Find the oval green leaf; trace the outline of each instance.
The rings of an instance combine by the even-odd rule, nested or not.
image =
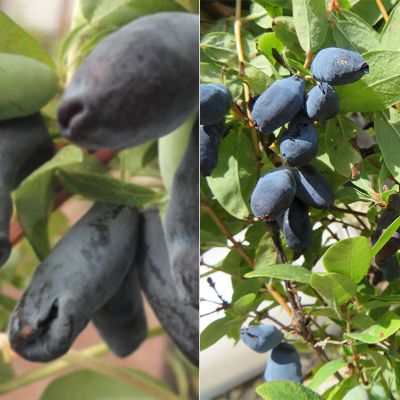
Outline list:
[[[57,77],[53,71],[46,65],[28,57],[11,54],[0,53],[0,120],[2,120],[25,116],[36,112],[42,108],[56,93],[57,89]]]
[[[310,282],[312,287],[325,299],[330,306],[338,312],[339,310],[339,306],[346,303],[356,296],[357,289],[356,283],[350,279],[340,274],[334,273],[312,273]]]
[[[327,380],[331,376],[340,369],[346,366],[347,362],[339,359],[337,360],[333,360],[327,363],[322,365],[316,372],[308,386],[310,389],[315,390]]]
[[[362,236],[340,240],[330,247],[325,253],[322,259],[323,264],[328,272],[333,272],[344,275],[351,279],[356,283],[360,282],[364,277],[368,271],[372,258],[372,250],[367,238]]]
[[[375,324],[371,326],[367,329],[362,332],[358,333],[349,333],[345,334],[345,337],[363,342],[365,343],[372,344],[380,342],[384,340],[395,333],[400,329],[400,316],[393,312],[387,312],[378,319]]]
[[[211,176],[207,178],[208,184],[214,196],[226,211],[237,218],[244,219],[250,215],[249,200],[256,181],[256,163],[249,130],[245,127],[241,127],[238,132],[233,132],[223,139],[220,145],[218,163]]]
[[[292,0],[294,23],[297,35],[301,46],[304,50],[313,52],[319,49],[326,37],[328,25],[326,14],[326,7],[325,0]]]
[[[311,275],[310,271],[303,267],[297,265],[285,264],[276,264],[278,265],[260,266],[255,270],[245,274],[245,278],[266,277],[273,278],[309,284],[310,282]]]
[[[0,11],[0,53],[8,53],[20,55],[35,59],[36,60],[47,65],[54,70],[55,66],[50,56],[40,43],[28,33],[25,31],[4,13]]]
[[[400,181],[400,155],[398,150],[400,147],[400,113],[393,109],[390,113],[386,112],[376,112],[374,115],[375,135],[386,166],[397,181]]]
[[[256,388],[256,393],[260,395],[263,399],[268,400],[323,400],[323,398],[319,395],[307,387],[298,383],[289,381],[274,381],[270,382],[264,383]]]

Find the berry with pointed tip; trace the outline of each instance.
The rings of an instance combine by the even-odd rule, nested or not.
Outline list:
[[[312,165],[308,164],[299,168],[295,171],[296,184],[296,196],[304,203],[309,206],[320,209],[326,209],[332,207],[334,203],[334,195],[328,183],[323,175]]]
[[[172,275],[175,280],[175,289],[182,302],[187,302],[198,308],[199,296],[199,259],[198,255],[199,243],[199,199],[198,195],[199,181],[199,163],[198,159],[199,139],[199,126],[197,120],[193,127],[189,141],[182,160],[176,171],[174,176],[170,200],[167,211],[165,226],[166,239]]]
[[[334,47],[326,48],[318,52],[311,64],[311,73],[315,79],[321,82],[325,82],[331,85],[341,85],[351,83],[357,81],[369,72],[369,66],[365,59],[359,54],[353,51]]]
[[[400,277],[400,266],[397,258],[396,255],[392,255],[391,257],[386,260],[382,261],[378,264],[379,267],[382,271],[384,276],[387,281],[392,282],[399,279]]]
[[[269,171],[262,177],[258,181],[255,188],[252,193],[250,201],[251,208],[254,215],[263,221],[273,221],[289,207],[295,197],[296,187],[296,181],[292,169],[285,167],[281,167]]]
[[[271,325],[262,324],[260,325],[252,325],[246,328],[241,329],[240,336],[243,342],[249,347],[253,350],[260,353],[264,353],[271,350],[279,344],[283,340],[284,336],[275,326]]]
[[[219,146],[222,135],[218,125],[212,125],[206,126],[200,125],[200,171],[202,176],[210,176],[217,165],[218,161],[218,154]]]
[[[200,84],[200,125],[213,125],[224,119],[230,108],[232,103],[232,97],[227,87],[221,84]]]
[[[147,337],[147,322],[142,299],[138,274],[138,267],[134,261],[124,280],[111,298],[97,311],[92,315],[92,321],[100,335],[112,352],[119,357],[126,357],[135,351]]]
[[[113,296],[127,274],[135,256],[139,225],[139,215],[136,209],[125,206],[96,203],[69,231],[56,245],[47,257],[37,268],[28,287],[12,313],[9,324],[9,338],[12,349],[27,360],[39,362],[50,361],[66,353],[94,314],[98,310]]]
[[[185,303],[181,301],[176,290],[176,285],[171,273],[171,269],[169,265],[169,257],[164,233],[158,210],[148,209],[142,215],[141,234],[139,240],[139,247],[141,250],[137,256],[137,260],[139,267],[139,274],[141,285],[147,299],[160,322],[168,334],[183,353],[193,364],[198,365],[199,359],[199,345],[198,341],[199,333],[199,310],[191,304]]]
[[[287,131],[282,136],[280,140],[280,150],[282,157],[290,166],[298,167],[308,163],[317,155],[318,147],[318,133],[312,121],[308,116],[302,112],[297,114],[289,124]]]
[[[265,381],[268,382],[280,380],[292,381],[302,383],[303,381],[300,359],[299,355],[295,347],[289,343],[281,342],[278,346],[273,349],[267,358],[267,364],[264,376]]]
[[[307,100],[305,106],[307,114],[311,119],[320,121],[329,119],[333,117],[339,113],[339,100],[335,90],[328,84],[323,82],[319,85],[314,86],[310,91],[307,96]]]
[[[92,149],[118,149],[136,146],[161,137],[173,131],[185,122],[198,108],[199,95],[198,66],[198,15],[181,12],[161,12],[138,18],[102,39],[79,68],[64,92],[58,112],[58,120],[62,135],[78,145]]]
[[[277,219],[284,235],[287,247],[299,252],[303,251],[310,246],[312,238],[312,228],[308,212],[308,209],[299,199],[295,198],[289,208]]]
[[[254,104],[252,112],[252,116],[257,125],[257,129],[262,133],[270,133],[293,119],[303,106],[304,102],[304,95],[305,85],[304,80],[300,77],[295,75],[290,77],[275,81],[272,85],[267,88],[257,99]]]

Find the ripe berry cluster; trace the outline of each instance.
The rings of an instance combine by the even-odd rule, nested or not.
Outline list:
[[[147,336],[147,327],[140,290],[144,291],[159,320],[184,354],[194,363],[198,362],[198,245],[198,121],[193,127],[183,158],[175,173],[164,228],[156,210],[146,211],[125,205],[97,203],[83,216],[57,244],[36,270],[29,285],[12,314],[9,325],[9,338],[13,350],[28,360],[43,362],[58,358],[67,351],[88,323],[92,321],[104,340],[115,354],[122,357],[134,351]],[[61,134],[76,144],[91,149],[121,149],[141,144],[168,134],[190,118],[198,109],[198,17],[192,14],[164,12],[138,18],[103,39],[76,72],[63,95],[58,112],[58,120]],[[39,114],[15,120],[0,122],[0,154],[2,169],[0,179],[2,214],[0,218],[0,261],[5,261],[9,254],[8,226],[12,208],[9,192],[36,167],[51,158],[52,145],[45,125]]]
[[[313,121],[320,121],[334,117],[339,111],[339,99],[332,85],[339,85],[354,82],[368,72],[368,64],[358,53],[338,48],[327,48],[320,51],[313,60],[311,67],[312,76],[319,82],[309,91],[305,101],[305,81],[299,76],[295,75],[276,81],[256,99],[252,112],[252,116],[259,133],[270,133],[288,123],[288,128],[280,137],[279,144],[281,156],[285,165],[267,172],[257,183],[251,197],[251,207],[254,215],[264,222],[278,221],[283,233],[288,247],[296,251],[303,251],[310,245],[312,229],[308,213],[308,206],[323,209],[331,207],[334,201],[333,193],[322,174],[310,164],[318,153],[318,133]]]
[[[260,353],[267,353],[267,362],[264,377],[266,382],[281,380],[303,383],[303,378],[299,354],[294,346],[286,342],[282,342],[284,335],[275,326],[271,325],[262,324],[260,325],[252,325],[246,328],[241,329],[241,338],[244,343],[253,350]]]
[[[218,151],[220,142],[224,134],[225,117],[231,106],[232,100],[230,92],[224,85],[218,84],[201,84],[200,87],[200,171],[203,176],[209,176],[217,165],[218,159]]]

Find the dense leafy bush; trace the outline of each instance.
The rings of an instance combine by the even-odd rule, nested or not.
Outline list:
[[[201,251],[222,247],[228,250],[225,259],[213,266],[203,266],[209,284],[216,289],[211,275],[218,270],[231,276],[233,298],[224,300],[216,309],[224,314],[208,325],[201,334],[201,350],[207,349],[225,335],[237,342],[244,326],[275,322],[290,343],[302,353],[315,353],[319,360],[302,384],[294,348],[268,353],[266,377],[267,382],[258,387],[257,393],[266,399],[400,399],[400,355],[399,351],[400,309],[397,250],[400,221],[398,208],[400,173],[399,140],[400,70],[400,6],[397,1],[254,0],[250,2],[223,2],[219,8],[205,3],[202,10],[201,81],[205,84],[216,83],[225,85],[230,91],[234,103],[226,118],[226,133],[219,145],[218,162],[210,175],[201,179]],[[278,315],[282,310],[292,318],[289,325],[283,324]],[[286,370],[283,366],[290,352],[294,354],[292,366]],[[292,79],[305,83],[305,93],[294,86]],[[313,121],[298,113],[303,106]],[[329,378],[331,382],[329,390],[321,387]],[[260,340],[258,333],[245,340]],[[289,379],[297,382],[280,382],[275,379]],[[310,218],[312,231],[308,227]]]

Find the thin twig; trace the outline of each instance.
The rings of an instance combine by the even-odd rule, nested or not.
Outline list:
[[[376,0],[377,7],[378,7],[382,15],[385,22],[387,22],[389,18],[388,14],[382,2],[382,0]]]
[[[245,101],[245,105],[247,118],[251,128],[251,136],[255,153],[258,175],[261,168],[261,154],[257,131],[253,120],[249,106],[251,99],[250,85],[244,80],[245,74],[245,59],[242,40],[242,17],[241,13],[242,5],[242,0],[236,0],[235,16],[234,29],[236,46],[239,64],[239,73],[242,81],[244,93]]]
[[[242,245],[242,244],[235,240],[232,234],[225,224],[219,216],[214,210],[207,202],[204,198],[201,201],[201,205],[204,210],[206,210],[211,217],[220,229],[223,232],[227,239],[231,241],[234,247],[242,256],[249,265],[253,268],[255,267],[255,262],[253,259]],[[288,305],[286,300],[273,286],[269,284],[265,284],[265,288],[271,295],[285,310],[289,316],[292,316],[292,311]]]
[[[332,206],[329,210],[331,211],[335,211],[349,214],[366,217],[367,215],[366,213],[354,210],[353,210],[350,208],[344,209],[336,206]]]

